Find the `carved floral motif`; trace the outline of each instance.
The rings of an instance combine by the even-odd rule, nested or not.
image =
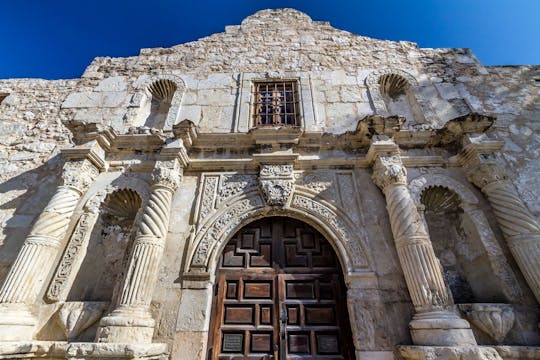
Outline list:
[[[170,189],[171,191],[175,191],[178,187],[180,183],[182,174],[182,169],[179,165],[177,161],[159,161],[156,165],[152,173],[152,180],[155,185],[162,186]]]
[[[86,244],[91,234],[92,228],[98,216],[98,212],[87,212],[82,215],[77,224],[74,232],[64,253],[61,261],[56,271],[52,281],[46,294],[46,299],[50,302],[54,302],[63,300],[65,290],[72,273],[73,268],[77,263],[80,257],[79,255],[82,249]]]
[[[328,173],[306,173],[301,179],[301,185],[313,191],[318,194],[324,194],[327,198],[335,199],[335,190],[333,186],[333,180],[332,174]]]
[[[497,154],[475,153],[471,153],[468,157],[463,167],[465,171],[468,180],[477,186],[482,189],[485,186],[494,182],[505,181],[508,179],[508,175],[503,166],[504,162]]]
[[[63,169],[62,177],[65,185],[76,189],[82,193],[84,193],[93,182],[99,173],[99,170],[92,164],[87,160],[81,160],[77,161],[69,161],[64,164]]]
[[[260,177],[259,177],[261,189],[266,202],[270,206],[278,206],[282,207],[286,205],[291,195],[294,188],[294,181],[293,166],[289,164],[284,164],[280,165],[261,165],[260,173]]]
[[[407,184],[407,173],[399,155],[394,155],[392,156],[378,156],[374,161],[372,179],[376,185],[383,190],[390,184]]]
[[[249,188],[257,186],[257,177],[253,175],[237,174],[231,175],[221,175],[220,187],[218,193],[218,202],[223,202],[236,195],[241,193],[245,191]]]

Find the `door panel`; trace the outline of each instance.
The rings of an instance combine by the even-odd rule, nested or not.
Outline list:
[[[240,230],[226,245],[219,263],[217,291],[214,303],[212,342],[209,360],[305,360],[318,359],[337,360],[353,359],[347,311],[345,301],[346,295],[337,259],[331,246],[316,230],[298,221],[280,217],[274,217],[255,222]]]

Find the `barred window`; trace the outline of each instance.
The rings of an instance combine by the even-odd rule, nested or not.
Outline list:
[[[284,125],[295,126],[299,125],[299,102],[296,81],[277,81],[273,82],[256,82],[254,88],[254,107],[253,113],[255,126],[282,126]]]

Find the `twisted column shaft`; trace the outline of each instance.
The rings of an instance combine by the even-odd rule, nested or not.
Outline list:
[[[512,254],[537,300],[540,304],[540,226],[519,196],[513,184],[507,180],[507,175],[501,165],[503,160],[493,154],[481,154],[472,147],[466,150],[464,169],[469,180],[481,189],[486,196],[492,207],[493,211]]]
[[[440,267],[422,219],[417,209],[406,185],[406,173],[398,155],[390,157],[379,157],[375,160],[373,178],[374,182],[382,189],[385,195],[390,222],[400,262],[415,309],[419,312],[438,310],[443,308],[449,304],[449,298]]]
[[[150,305],[151,298],[157,275],[160,262],[163,252],[169,219],[172,197],[174,189],[154,184],[148,204],[143,214],[139,230],[134,243],[134,247],[125,281],[123,287],[119,302],[119,306],[126,306],[131,305],[142,306],[146,306]]]
[[[157,279],[167,234],[173,194],[180,182],[181,169],[176,161],[157,163],[153,175],[153,182],[150,198],[145,208],[134,243],[127,271],[119,298],[115,310],[102,320],[97,335],[98,341],[103,342],[145,343],[151,342],[155,323],[150,314],[150,304]]]
[[[60,186],[33,226],[8,274],[6,279],[0,291],[0,303],[29,303],[34,301],[41,285],[50,271],[51,267],[55,265],[53,261],[63,246],[63,241],[74,211],[82,195],[98,173],[97,169],[86,160],[65,163],[63,176],[65,185]]]
[[[470,328],[470,324],[451,311],[451,303],[439,262],[435,254],[427,231],[422,218],[412,198],[407,186],[407,177],[406,170],[402,163],[398,147],[392,140],[384,139],[379,140],[375,136],[367,158],[373,160],[373,181],[384,193],[386,200],[388,213],[398,256],[406,282],[416,313],[409,325],[414,345],[452,346],[457,345],[475,345],[476,341]]]

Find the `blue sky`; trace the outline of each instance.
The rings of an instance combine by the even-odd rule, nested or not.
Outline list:
[[[381,39],[414,41],[422,47],[469,47],[485,65],[540,64],[540,0],[330,0],[223,0],[219,1],[141,0],[122,1],[106,0],[79,1],[74,0],[4,0],[0,9],[0,78],[31,77],[51,79],[79,77],[95,56],[136,56],[142,47],[166,47],[193,40],[223,30],[226,25],[239,24],[243,18],[260,9],[290,7],[303,11],[316,20],[330,21],[333,26],[358,34]]]

